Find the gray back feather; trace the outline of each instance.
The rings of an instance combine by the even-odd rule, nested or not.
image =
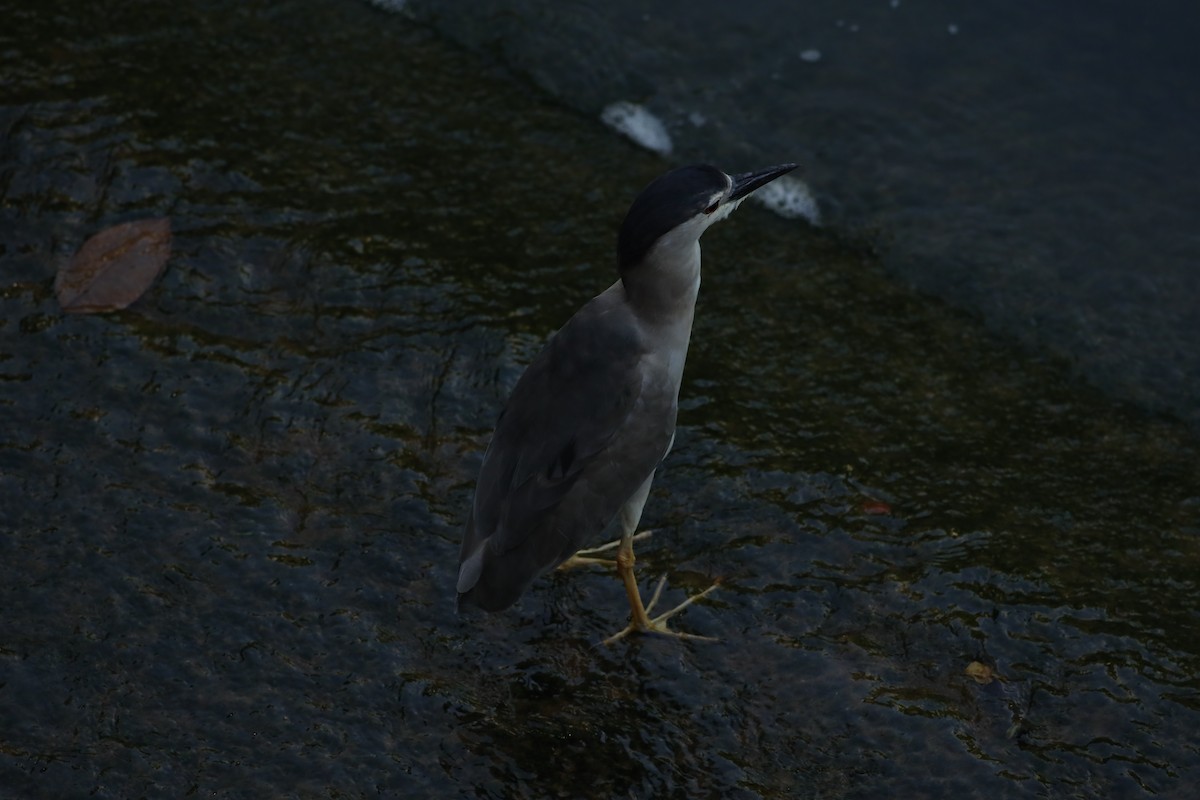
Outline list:
[[[626,306],[616,301],[621,290],[618,285],[586,304],[546,345],[519,380],[499,421],[484,459],[460,555],[459,598],[493,611],[510,606],[537,576],[565,560],[603,530],[664,456],[674,431],[677,387],[645,385],[640,365],[647,351],[636,324]]]

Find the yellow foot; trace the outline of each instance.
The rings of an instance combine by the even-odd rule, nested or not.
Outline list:
[[[665,621],[674,616],[693,603],[711,593],[720,583],[715,583],[703,591],[690,597],[672,609],[654,618],[649,617],[649,613],[659,599],[666,583],[666,576],[662,576],[650,601],[639,614],[635,608],[628,626],[623,630],[604,640],[604,644],[611,644],[633,633],[654,633],[678,638],[705,641],[717,641],[717,638],[675,631],[666,626]]]
[[[610,568],[617,564],[615,560],[594,557],[595,554],[602,553],[617,548],[620,543],[619,539],[596,547],[580,550],[556,568],[562,570],[595,565],[602,565]],[[645,530],[632,537],[633,542],[652,536],[653,530]]]

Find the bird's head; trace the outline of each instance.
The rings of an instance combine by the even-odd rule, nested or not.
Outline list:
[[[695,165],[679,168],[660,176],[643,189],[630,208],[621,226],[618,238],[619,267],[622,275],[642,262],[657,242],[668,236],[688,244],[698,240],[706,228],[727,216],[753,191],[796,168],[797,164],[785,164],[753,172],[729,175],[710,165]]]

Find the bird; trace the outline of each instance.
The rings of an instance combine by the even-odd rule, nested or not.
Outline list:
[[[634,571],[634,536],[656,472],[674,442],[679,395],[701,278],[700,237],[710,226],[728,217],[750,193],[797,168],[790,163],[732,176],[706,163],[676,168],[653,180],[637,195],[622,222],[617,239],[618,280],[579,309],[550,339],[521,375],[499,417],[482,461],[461,544],[457,585],[458,609],[471,605],[493,613],[511,607],[539,576],[561,565],[615,524],[620,534],[615,563],[630,605],[629,626],[605,641],[611,643],[631,633],[657,633],[683,638],[706,638],[668,628],[665,621],[713,589],[715,585],[656,618],[649,615],[664,585],[661,580],[650,604],[643,603]]]

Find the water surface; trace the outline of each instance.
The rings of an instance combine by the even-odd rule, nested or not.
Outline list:
[[[706,270],[675,450],[661,473],[643,519],[657,534],[640,550],[644,584],[666,573],[671,602],[721,579],[721,589],[679,619],[681,629],[720,638],[713,645],[640,638],[608,649],[596,643],[624,623],[623,591],[604,570],[547,576],[510,613],[455,616],[452,590],[460,527],[490,426],[522,367],[576,306],[613,280],[613,232],[635,190],[667,166],[479,59],[394,16],[349,2],[167,4],[146,0],[107,10],[80,3],[40,12],[2,1],[0,125],[0,604],[0,783],[12,796],[651,797],[1187,797],[1198,780],[1200,487],[1195,444],[1182,427],[1094,397],[1061,363],[1012,348],[969,318],[893,284],[868,248],[749,207],[705,237]],[[176,250],[161,280],[130,310],[106,316],[63,316],[51,292],[54,271],[90,233],[118,221],[167,213],[173,220]],[[1003,677],[981,685],[965,673],[975,661]]]
[[[595,118],[614,103],[634,103],[659,122],[676,159],[743,165],[799,160],[826,224],[870,239],[890,277],[976,315],[1006,338],[1065,358],[1086,381],[1113,397],[1180,418],[1200,432],[1200,243],[1195,233],[1200,109],[1194,88],[1200,80],[1200,4],[1178,0],[1142,7],[1119,1],[1014,5],[1006,0],[836,0],[724,2],[558,2],[554,0],[411,0],[404,8],[459,42],[499,60],[564,104]]]

